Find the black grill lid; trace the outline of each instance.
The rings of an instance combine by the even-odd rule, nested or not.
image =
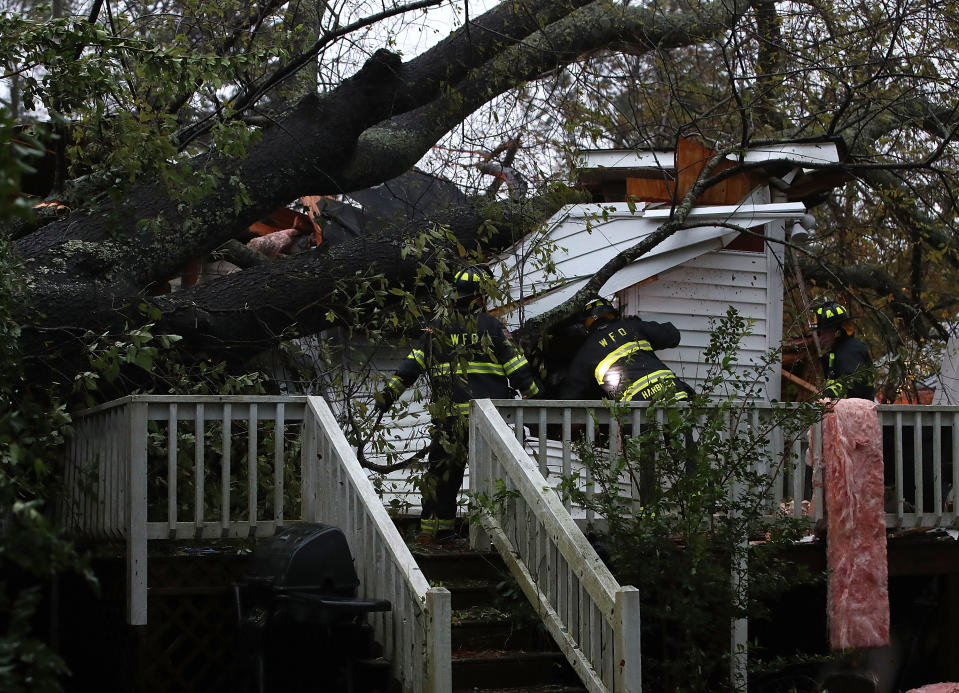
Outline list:
[[[345,536],[340,528],[319,523],[300,523],[283,529],[256,549],[252,557],[248,577],[250,581],[270,583],[275,590],[307,589],[312,592],[347,597],[355,596],[359,582],[354,568],[353,561]]]

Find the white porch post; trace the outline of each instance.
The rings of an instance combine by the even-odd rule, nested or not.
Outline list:
[[[452,690],[451,632],[449,626],[451,619],[451,593],[444,587],[431,587],[426,594],[426,609],[429,615],[425,659],[425,693],[447,693]]]
[[[147,624],[147,412],[147,403],[134,401],[127,405],[128,419],[128,454],[126,507],[127,531],[126,560],[127,588],[127,624],[137,626]]]
[[[641,670],[640,594],[638,589],[632,586],[625,586],[618,589],[615,594],[613,628],[615,636],[614,649],[614,658],[617,668],[615,683],[615,693],[640,693],[642,689]]]

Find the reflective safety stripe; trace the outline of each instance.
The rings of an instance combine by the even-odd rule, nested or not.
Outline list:
[[[433,517],[428,518],[421,518],[420,523],[420,528],[421,532],[435,533],[441,531],[452,531],[455,527],[455,521],[452,519],[441,519]]]
[[[534,397],[540,393],[539,388],[534,381],[524,393],[528,397]]]
[[[388,387],[392,390],[397,393],[402,393],[405,388],[404,384],[401,378],[397,376],[393,376],[388,383]]]
[[[594,374],[598,385],[602,385],[604,381],[605,375],[612,366],[618,361],[638,351],[653,351],[649,342],[645,340],[641,340],[626,343],[616,349],[604,358],[596,367]]]
[[[506,373],[501,365],[496,363],[482,362],[468,362],[466,370],[466,374],[487,374],[501,376],[505,377]],[[451,374],[451,364],[447,362],[437,364],[432,367],[431,372],[434,376],[443,376]],[[457,373],[463,374],[462,368],[457,368]]]
[[[473,374],[483,374],[506,375],[505,371],[503,366],[497,363],[479,362],[469,362],[467,372]]]
[[[844,384],[840,381],[832,379],[827,379],[824,390],[824,394],[836,398],[844,398],[845,387]]]
[[[522,355],[518,355],[506,363],[503,367],[507,375],[510,375],[520,368],[527,365],[528,363],[527,359]]]
[[[425,354],[422,350],[418,349],[413,349],[407,357],[407,358],[415,361],[421,368],[426,369]]]
[[[457,414],[462,415],[468,415],[470,406],[469,401],[464,403],[455,403],[454,408]]]
[[[668,382],[675,380],[675,375],[669,370],[660,370],[649,374],[633,382],[624,392],[621,401],[630,401],[638,394],[644,399],[648,400],[658,393],[664,391]],[[688,395],[685,391],[675,391],[674,400],[686,399]]]

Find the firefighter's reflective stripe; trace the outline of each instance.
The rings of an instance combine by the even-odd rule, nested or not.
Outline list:
[[[399,376],[393,375],[388,383],[388,387],[396,393],[401,394],[405,390],[405,386],[402,380]]]
[[[633,354],[639,351],[653,351],[649,342],[645,340],[641,340],[626,343],[616,349],[600,361],[596,367],[594,373],[597,383],[602,386],[607,372],[616,362]]]
[[[446,532],[453,531],[455,527],[455,521],[452,519],[441,519],[434,517],[420,519],[420,532],[434,535],[440,532]]]
[[[468,362],[465,371],[466,374],[486,374],[502,376],[506,375],[504,368],[500,364],[489,362]],[[435,376],[445,376],[451,373],[452,368],[450,362],[438,363],[431,368],[431,373]],[[464,371],[461,365],[457,363],[456,373],[463,375]]]
[[[824,394],[830,397],[837,398],[843,398],[845,393],[845,387],[843,383],[837,380],[829,379],[825,382]]]
[[[843,383],[831,377],[827,377],[824,389],[824,394],[834,398],[844,398],[845,388]],[[829,352],[828,357],[827,374],[831,374],[834,368],[834,364],[836,356],[834,352]]]
[[[675,375],[668,369],[653,372],[633,382],[624,392],[621,401],[630,401],[638,395],[645,400],[649,400],[659,393],[664,391],[675,379]],[[687,399],[687,392],[679,390],[674,393],[674,400]]]
[[[470,403],[468,402],[463,402],[461,403],[455,403],[453,404],[455,412],[460,415],[469,415]]]
[[[408,359],[412,359],[418,364],[421,369],[425,369],[426,367],[425,352],[419,349],[413,349],[407,357]]]
[[[529,366],[528,360],[524,356],[520,354],[509,360],[503,367],[504,372],[508,376],[516,372],[520,369]],[[526,397],[533,397],[539,394],[540,390],[534,381],[523,393]]]
[[[505,371],[506,375],[510,375],[522,367],[528,365],[527,359],[521,355],[517,355],[517,356],[509,360],[503,367]]]

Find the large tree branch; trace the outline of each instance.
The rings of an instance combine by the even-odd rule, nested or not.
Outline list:
[[[369,104],[364,113],[368,125],[389,117],[395,112],[404,112],[418,107],[434,98],[444,85],[454,84],[470,71],[498,53],[505,45],[522,40],[542,24],[550,22],[590,0],[522,0],[518,2],[503,2],[450,35],[423,54],[402,66],[397,61],[393,67],[397,77],[391,89],[377,89],[378,105]],[[442,0],[420,0],[404,5],[398,5],[350,24],[325,32],[307,49],[276,69],[250,89],[242,92],[227,104],[232,112],[240,114],[252,106],[265,94],[291,77],[317,57],[326,46],[345,35],[386,18],[437,5]],[[192,124],[178,134],[177,139],[181,146],[209,130],[224,109],[218,109],[199,122]]]
[[[344,316],[356,279],[375,273],[387,285],[415,288],[410,282],[419,263],[432,260],[403,252],[411,239],[433,224],[448,228],[458,244],[467,248],[502,247],[518,239],[563,205],[579,197],[571,191],[556,190],[521,203],[512,200],[493,204],[484,201],[451,210],[424,222],[416,222],[400,228],[384,227],[362,237],[318,248],[283,260],[259,264],[175,294],[119,300],[78,285],[61,286],[58,294],[49,289],[43,298],[46,314],[32,317],[28,338],[59,328],[72,333],[118,331],[126,324],[143,320],[138,303],[144,303],[159,310],[154,331],[184,336],[184,346],[192,350],[231,349],[234,357],[245,358],[275,344],[283,336],[310,334],[331,326],[328,315]],[[455,258],[455,244],[445,248],[438,246],[436,252],[448,251]]]
[[[732,27],[749,7],[746,3],[705,3],[693,11],[665,16],[656,11],[638,7],[614,7],[605,2],[594,2],[545,27],[522,42],[509,47],[472,72],[447,93],[416,110],[404,113],[362,132],[351,160],[344,170],[343,181],[350,187],[362,188],[372,184],[371,173],[385,162],[394,165],[388,172],[390,178],[411,167],[445,133],[490,100],[523,83],[536,78],[591,51],[615,42],[631,44],[636,52],[692,45],[718,36]]]
[[[385,54],[375,56],[356,74],[324,99],[308,97],[240,160],[210,156],[193,161],[190,167],[213,182],[210,192],[191,205],[184,204],[177,193],[149,183],[133,187],[122,201],[100,208],[95,216],[76,214],[18,241],[20,253],[45,272],[37,284],[98,282],[98,290],[119,297],[130,296],[142,287],[170,276],[188,261],[221,245],[273,209],[305,194],[334,194],[371,186],[409,169],[444,132],[482,103],[522,81],[613,39],[641,41],[648,45],[678,45],[703,39],[727,28],[737,15],[720,2],[704,5],[701,11],[672,18],[595,1],[512,49],[499,53],[458,87],[461,96],[446,95],[430,106],[395,119],[383,128],[368,128],[368,119],[357,114],[379,111],[397,87],[396,63]],[[139,262],[143,254],[157,259],[154,263]],[[107,271],[112,264],[122,269],[112,275]]]

